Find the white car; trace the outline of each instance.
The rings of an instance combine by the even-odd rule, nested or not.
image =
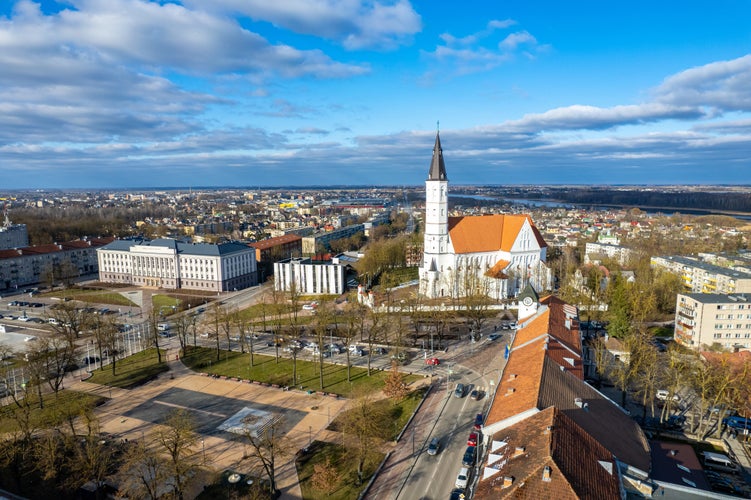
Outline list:
[[[467,487],[468,481],[469,469],[466,467],[462,467],[459,472],[457,476],[455,484],[456,488],[464,489]]]
[[[660,400],[665,401],[667,401],[669,395],[669,391],[667,390],[658,390],[656,393],[655,397]],[[679,402],[681,397],[677,394],[673,394],[672,399],[675,402]]]

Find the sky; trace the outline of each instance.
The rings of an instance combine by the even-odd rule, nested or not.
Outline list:
[[[529,185],[545,184],[751,184],[751,3],[747,0],[706,2],[465,0],[460,2],[429,0],[66,0],[0,0],[0,190],[223,186],[238,187],[356,185],[421,185],[426,179],[436,133],[439,129],[448,178],[451,184]]]

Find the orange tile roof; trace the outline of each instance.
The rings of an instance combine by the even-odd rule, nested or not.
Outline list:
[[[485,275],[493,278],[504,279],[508,277],[503,271],[511,262],[507,260],[500,260],[495,264],[487,271],[486,271]]]
[[[531,228],[538,243],[542,248],[547,246],[529,215],[503,214],[456,217],[450,217],[448,221],[450,238],[455,252],[459,254],[470,253],[500,251],[510,251],[523,226],[525,221],[529,221]]]
[[[486,426],[499,422],[528,410],[536,408],[540,387],[544,359],[545,359],[543,348],[546,340],[542,338],[516,350],[512,348],[502,378],[499,382],[495,398],[486,418]]]
[[[484,499],[516,498],[523,499],[620,499],[619,480],[612,453],[568,417],[551,407],[503,430],[494,437],[493,441],[502,441],[506,444],[492,452],[498,460],[481,466],[481,479],[473,498]],[[599,461],[609,464],[614,468],[612,473],[603,467]],[[497,468],[498,472],[484,479],[486,468],[489,473]],[[511,484],[503,484],[506,477],[512,478]]]

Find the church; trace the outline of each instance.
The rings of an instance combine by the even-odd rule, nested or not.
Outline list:
[[[423,258],[419,272],[420,293],[427,298],[456,298],[481,294],[499,300],[515,296],[528,284],[540,291],[550,289],[551,273],[545,263],[547,245],[529,215],[503,214],[448,217],[448,182],[439,133],[437,133],[426,185]]]

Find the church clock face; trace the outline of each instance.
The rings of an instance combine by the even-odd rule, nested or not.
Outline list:
[[[524,297],[522,302],[523,304],[524,305],[528,307],[532,305],[533,302],[531,297],[527,296],[528,297]]]

